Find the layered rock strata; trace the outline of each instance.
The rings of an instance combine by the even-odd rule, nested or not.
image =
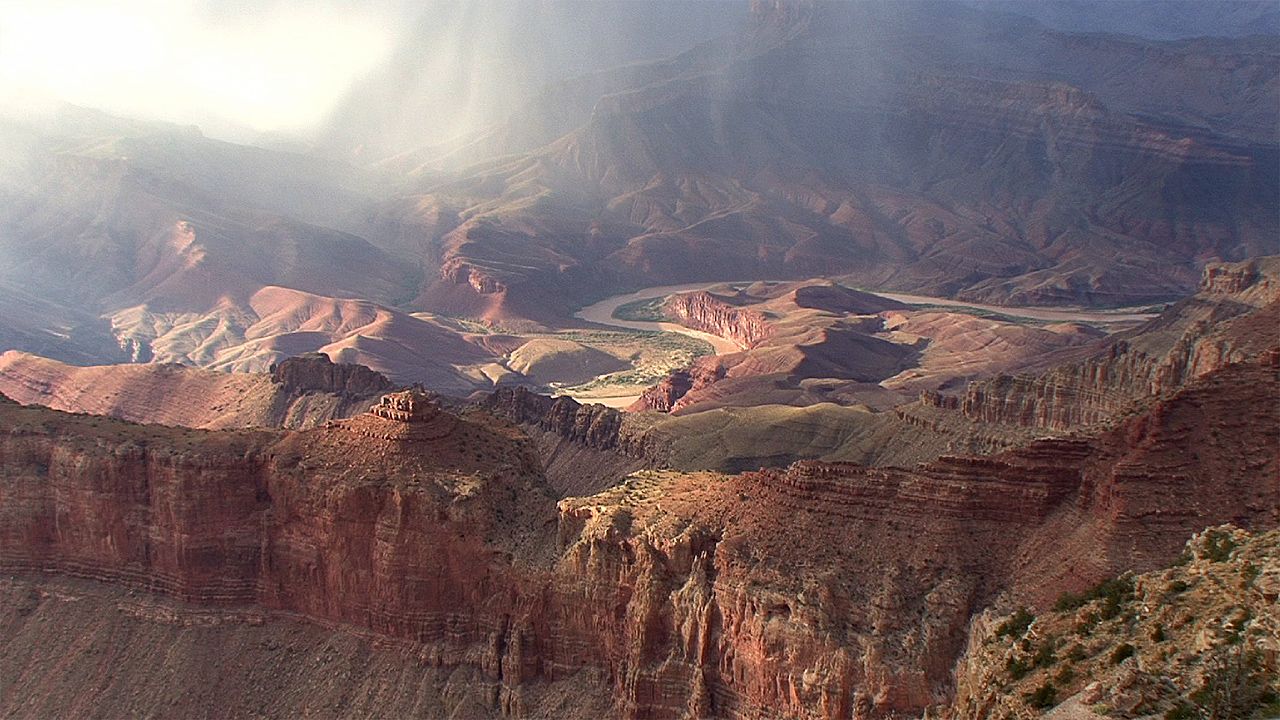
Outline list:
[[[1175,306],[1147,324],[1111,340],[1087,357],[1033,374],[1003,375],[969,384],[959,399],[926,392],[922,403],[941,408],[957,408],[969,419],[982,424],[1011,425],[1063,431],[1108,421],[1132,411],[1150,397],[1172,394],[1194,379],[1234,362],[1259,357],[1280,344],[1280,258],[1270,257],[1239,263],[1211,264],[1206,268],[1199,293]]]
[[[314,391],[349,396],[367,396],[385,393],[392,389],[393,385],[385,376],[362,365],[346,363],[333,363],[328,356],[322,353],[308,353],[303,355],[287,359],[271,366],[269,372],[273,381],[281,385],[288,391]]]
[[[770,332],[769,324],[763,313],[752,309],[735,307],[724,300],[708,292],[696,292],[672,295],[665,304],[666,311],[684,325],[732,340],[743,350],[757,346],[767,338]]]
[[[464,669],[490,690],[486,708],[515,716],[531,715],[546,689],[571,677],[610,701],[610,713],[627,718],[784,716],[842,718],[917,713],[950,699],[953,663],[963,649],[969,618],[1000,596],[1039,604],[1125,569],[1148,569],[1173,560],[1192,531],[1227,520],[1260,528],[1280,525],[1280,410],[1271,400],[1280,388],[1274,366],[1239,362],[1207,374],[1146,413],[1094,438],[1045,440],[989,458],[947,457],[906,470],[803,462],[788,469],[738,475],[646,473],[594,496],[556,500],[527,435],[511,423],[478,411],[409,410],[409,422],[372,414],[306,432],[206,432],[136,425],[7,404],[0,406],[0,567],[10,573],[45,571],[108,581],[205,605],[263,607],[409,642],[435,667]],[[370,423],[411,426],[446,413],[455,425],[448,435],[394,437],[360,431]]]

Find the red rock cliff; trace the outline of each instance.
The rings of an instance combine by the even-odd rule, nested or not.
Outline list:
[[[1005,592],[1038,604],[1123,569],[1152,567],[1172,560],[1191,531],[1225,520],[1266,528],[1280,523],[1280,469],[1274,449],[1280,438],[1276,367],[1246,362],[1216,370],[1126,424],[1094,438],[1043,441],[990,458],[947,458],[906,470],[806,462],[785,470],[738,475],[649,473],[594,496],[555,502],[526,437],[512,425],[482,413],[450,414],[428,403],[403,423],[370,414],[303,433],[214,433],[150,427],[6,404],[0,407],[0,567],[9,572],[38,569],[80,575],[213,604],[257,604],[408,641],[434,666],[470,668],[491,689],[492,708],[519,716],[544,684],[570,678],[611,698],[617,715],[628,718],[789,716],[839,718],[915,713],[946,701],[970,616]]]
[[[1006,375],[969,384],[959,406],[965,416],[977,422],[1070,430],[1119,417],[1152,397],[1175,392],[1196,378],[1230,364],[1257,357],[1280,344],[1280,258],[1263,258],[1242,263],[1208,265],[1199,294],[1178,304],[1144,326],[1112,340],[1090,357],[1056,367],[1037,375]]]
[[[666,303],[666,308],[678,321],[687,326],[732,340],[744,349],[752,348],[762,342],[769,334],[769,326],[764,314],[756,310],[735,307],[706,291],[673,295]]]

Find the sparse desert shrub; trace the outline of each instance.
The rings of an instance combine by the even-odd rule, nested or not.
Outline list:
[[[1242,581],[1242,588],[1246,588],[1253,585],[1254,582],[1261,573],[1261,568],[1253,563],[1247,561],[1241,569]]]
[[[1056,642],[1054,638],[1047,638],[1046,641],[1037,648],[1032,661],[1034,666],[1038,668],[1048,667],[1056,663],[1056,659],[1055,648]]]
[[[1235,540],[1225,532],[1214,530],[1207,533],[1205,539],[1203,557],[1213,562],[1223,562],[1229,559],[1232,552],[1237,546]]]
[[[1184,701],[1180,701],[1167,711],[1163,716],[1165,720],[1193,720],[1200,717],[1200,712],[1192,705]]]
[[[1026,661],[1019,658],[1010,658],[1006,663],[1006,669],[1013,680],[1020,680],[1026,676],[1031,670],[1031,666]]]
[[[997,627],[996,633],[997,637],[1020,637],[1027,631],[1034,619],[1034,615],[1025,607],[1020,607],[1006,620],[1001,625]]]
[[[1026,696],[1027,703],[1032,707],[1038,709],[1046,709],[1052,707],[1056,704],[1057,694],[1057,689],[1052,682],[1046,682],[1035,690]]]
[[[1088,612],[1078,621],[1075,627],[1076,634],[1087,636],[1091,634],[1094,627],[1099,621],[1097,614],[1092,612]]]
[[[1190,695],[1191,701],[1197,706],[1203,716],[1216,720],[1229,720],[1254,716],[1263,707],[1277,702],[1277,698],[1270,686],[1270,677],[1265,668],[1261,655],[1257,650],[1237,644],[1226,652],[1210,659],[1200,688]]]
[[[1075,610],[1094,600],[1102,600],[1103,604],[1100,614],[1103,619],[1112,619],[1120,614],[1120,609],[1133,598],[1134,587],[1132,578],[1123,577],[1105,580],[1086,592],[1078,594],[1066,592],[1062,593],[1055,603],[1054,610],[1061,612]]]

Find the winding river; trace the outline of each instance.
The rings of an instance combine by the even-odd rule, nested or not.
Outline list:
[[[861,290],[870,294],[911,305],[924,305],[984,311],[1015,318],[1022,318],[1046,322],[1076,322],[1105,325],[1130,324],[1155,317],[1158,313],[1140,312],[1141,308],[1122,308],[1114,310],[1091,310],[1073,307],[1056,308],[999,306],[902,293]],[[725,285],[742,285],[751,281],[735,282],[712,282],[650,287],[631,293],[611,297],[586,307],[575,314],[576,318],[600,324],[635,330],[678,332],[711,342],[718,355],[740,350],[735,343],[713,335],[668,322],[621,320],[613,317],[613,313],[624,304],[657,298],[676,293],[701,291]]]
[[[611,297],[588,306],[575,313],[575,318],[597,324],[631,330],[679,333],[708,342],[717,356],[742,350],[737,344],[725,338],[670,322],[625,320],[612,316],[619,307],[633,302],[658,298],[677,293],[706,290],[725,285],[742,285],[753,281],[731,282],[718,282],[657,286]],[[1014,318],[1022,318],[1045,322],[1079,322],[1106,326],[1131,324],[1155,317],[1157,313],[1141,312],[1141,308],[1122,308],[1114,310],[1092,310],[1070,307],[1057,308],[1000,306],[958,301],[949,299],[901,293],[861,290],[871,294],[911,305],[953,307],[959,310],[979,310]],[[614,407],[625,407],[638,398],[638,394],[605,395],[597,393],[573,396],[581,401],[601,403]]]

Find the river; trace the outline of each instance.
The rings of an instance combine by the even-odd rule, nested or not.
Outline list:
[[[911,305],[924,305],[978,310],[1016,318],[1023,318],[1046,322],[1076,322],[1107,325],[1136,323],[1155,317],[1158,313],[1140,312],[1141,308],[1122,308],[1114,310],[1091,310],[1075,307],[1048,308],[1044,307],[1023,307],[991,305],[903,293],[860,290],[870,294]],[[622,305],[678,293],[706,290],[723,285],[741,285],[751,281],[735,282],[720,281],[712,283],[698,283],[650,287],[631,293],[611,297],[586,307],[575,314],[576,318],[604,325],[636,330],[678,332],[711,342],[718,355],[741,350],[735,343],[713,335],[668,322],[622,320],[613,317],[613,313]]]
[[[625,320],[613,317],[613,313],[620,307],[633,302],[658,298],[677,293],[701,291],[728,284],[742,285],[753,281],[732,282],[718,282],[657,286],[611,297],[588,306],[575,313],[575,318],[598,324],[631,330],[679,333],[708,342],[717,356],[740,351],[742,348],[732,341],[715,335],[669,322]],[[965,302],[942,298],[891,292],[860,290],[868,293],[907,304],[946,307],[984,311],[1015,318],[1023,318],[1045,322],[1077,322],[1105,325],[1133,324],[1155,317],[1156,313],[1138,312],[1139,308],[1123,308],[1115,310],[1088,310],[1081,308],[1010,307]],[[591,392],[571,395],[582,402],[603,404],[613,407],[627,407],[640,396],[635,393],[610,395],[598,389]]]

